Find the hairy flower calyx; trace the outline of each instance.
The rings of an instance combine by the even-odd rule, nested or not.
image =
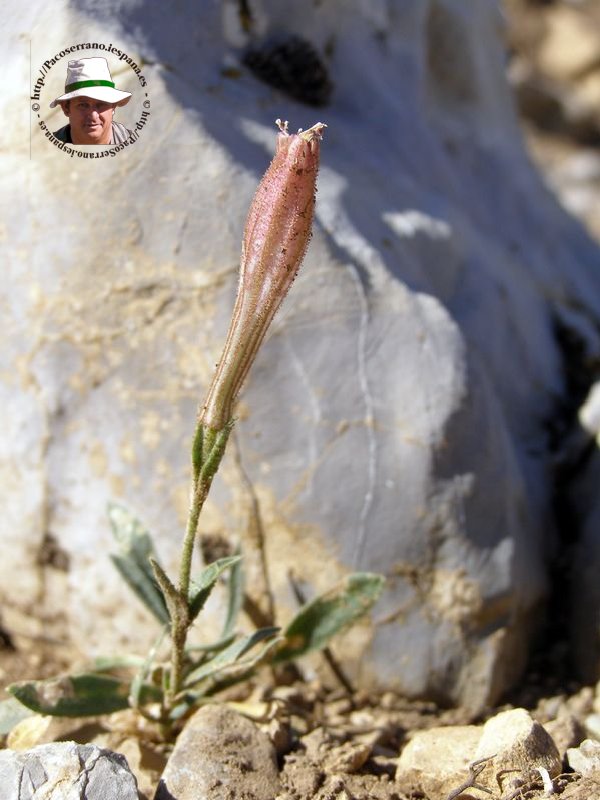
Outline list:
[[[287,123],[276,120],[280,131],[275,155],[259,185],[249,210],[243,241],[238,291],[225,347],[200,417],[200,423],[214,430],[222,430],[231,420],[233,404],[275,314],[296,276],[310,239],[314,213],[316,186],[322,131],[326,126],[319,122],[304,132],[301,128],[297,134],[288,134]]]

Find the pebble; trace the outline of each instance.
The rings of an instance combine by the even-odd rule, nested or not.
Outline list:
[[[572,748],[567,751],[567,758],[570,768],[586,777],[594,775],[600,780],[600,742],[593,740],[585,739],[578,748]]]
[[[462,784],[469,775],[468,765],[474,758],[475,751],[481,735],[481,726],[451,726],[449,727],[438,727],[416,732],[400,755],[396,772],[396,783],[405,793],[408,788],[413,788],[431,798],[442,798]]]
[[[569,748],[577,747],[585,739],[586,735],[585,729],[578,719],[567,711],[563,713],[559,713],[557,717],[544,725],[556,745],[562,759]]]
[[[108,800],[138,800],[138,791],[136,779],[130,771],[124,756],[93,745],[81,745],[70,741],[39,745],[29,750],[19,752],[8,749],[0,750],[0,786],[2,790],[2,800],[31,800],[36,797],[45,800]]]
[[[585,727],[588,733],[589,737],[600,741],[600,713],[595,713],[586,717],[585,722]]]
[[[179,737],[158,785],[155,800],[229,800],[273,800],[279,792],[280,784],[274,747],[268,737],[251,721],[225,705],[215,705],[203,706],[192,716]]]
[[[552,779],[562,771],[562,761],[555,743],[550,735],[540,723],[534,720],[526,709],[518,708],[501,712],[486,722],[475,756],[476,760],[489,758],[490,762],[482,776],[482,782],[487,781],[489,788],[501,788],[502,793],[521,782],[530,778],[540,769],[545,770]]]

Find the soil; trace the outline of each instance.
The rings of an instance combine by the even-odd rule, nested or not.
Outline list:
[[[560,690],[551,676],[540,682],[539,660],[535,672],[531,672],[512,702],[474,718],[462,709],[442,709],[429,702],[410,702],[391,692],[372,694],[356,691],[350,694],[334,680],[327,686],[320,682],[297,681],[291,685],[273,685],[270,672],[263,673],[260,682],[239,687],[224,699],[268,734],[277,751],[282,791],[277,800],[433,800],[417,785],[401,785],[394,780],[399,753],[415,732],[433,727],[480,724],[489,716],[516,705],[526,705],[542,724],[567,713],[581,723],[592,710],[594,695],[592,688],[570,686],[571,693]],[[122,712],[106,718],[86,720],[44,720],[40,727],[26,734],[32,738],[29,746],[50,741],[71,740],[108,747],[124,754],[138,780],[141,800],[151,800],[171,748],[158,740],[154,730],[131,712]],[[68,668],[69,654],[66,649],[44,642],[25,640],[14,643],[4,637],[0,651],[1,677],[4,685],[14,680],[48,677]],[[600,784],[567,770],[554,784],[556,795],[567,800],[592,800],[600,797]],[[507,800],[507,796],[495,795],[473,788],[460,789],[470,778],[467,770],[463,780],[444,800]],[[535,800],[547,797],[541,779],[522,784],[513,800]]]

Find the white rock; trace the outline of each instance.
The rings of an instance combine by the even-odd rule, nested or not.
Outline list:
[[[561,757],[551,736],[539,722],[535,721],[525,709],[518,708],[502,712],[493,717],[485,723],[475,756],[476,760],[489,758],[490,762],[482,775],[482,781],[486,781],[489,788],[500,788],[503,793],[507,788],[531,777],[535,774],[539,775],[539,769],[546,770],[551,779],[561,772]]]
[[[3,800],[89,800],[138,800],[137,783],[122,755],[90,745],[81,745],[71,741],[40,745],[27,751],[0,750],[0,784]]]
[[[274,118],[305,127],[319,118],[327,122],[319,187],[317,229],[303,269],[244,389],[237,432],[238,461],[229,453],[206,510],[201,529],[234,539],[246,528],[251,497],[240,481],[241,462],[259,503],[281,620],[292,613],[287,571],[292,565],[313,592],[325,590],[350,569],[381,571],[390,577],[375,631],[363,625],[336,646],[347,668],[367,683],[483,708],[519,676],[547,589],[546,567],[553,537],[548,425],[565,391],[562,354],[552,325],[559,303],[586,320],[600,313],[599,252],[548,195],[525,155],[506,82],[497,3],[345,1],[318,4],[262,2],[256,44],[278,32],[299,34],[324,55],[334,90],[330,107],[313,111],[266,86],[240,67],[235,78],[229,66],[247,39],[217,4],[183,3],[166,26],[161,7],[130,0],[54,5],[35,0],[7,20],[5,156],[2,164],[4,237],[0,244],[4,275],[0,296],[6,338],[0,357],[0,400],[5,414],[0,449],[0,598],[6,627],[27,630],[34,602],[46,636],[70,637],[86,655],[147,649],[157,631],[112,568],[105,506],[110,499],[127,503],[156,533],[160,558],[172,573],[186,519],[191,427],[228,327],[245,211],[274,147]],[[41,135],[37,114],[54,131],[63,120],[47,106],[62,88],[67,57],[48,73],[29,127],[22,102],[23,81],[69,42],[112,42],[142,65],[152,110],[137,142],[114,157],[90,161],[61,152]],[[116,118],[135,125],[144,95],[135,75],[120,63],[117,81],[135,94]],[[58,544],[70,569],[65,574],[43,558],[49,540]]]
[[[585,718],[585,726],[590,736],[591,736],[600,742],[600,713],[591,714]]]
[[[585,739],[578,748],[570,748],[567,752],[567,758],[570,768],[584,776],[589,776],[593,775],[600,780],[600,742],[590,739]]]
[[[416,732],[401,752],[396,772],[396,781],[401,791],[408,794],[410,788],[417,788],[430,798],[446,798],[449,793],[462,785],[469,776],[469,764],[473,761],[482,730],[480,726],[446,726]]]

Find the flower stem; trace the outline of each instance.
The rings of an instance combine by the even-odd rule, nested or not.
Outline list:
[[[198,527],[200,513],[208,492],[209,486],[203,481],[195,481],[194,484],[186,531],[183,543],[180,566],[179,585],[179,591],[184,598],[189,596],[190,577],[193,553]]]
[[[172,656],[166,700],[167,712],[172,711],[183,686],[185,675],[185,645],[193,616],[190,612],[190,583],[193,554],[201,511],[223,456],[228,438],[233,426],[232,408],[273,317],[293,282],[309,242],[314,213],[320,142],[325,124],[317,123],[307,130],[290,136],[286,123],[276,120],[280,130],[276,153],[259,186],[249,211],[243,241],[237,297],[223,353],[210,386],[206,400],[200,411],[192,448],[192,483],[189,515],[182,548],[178,588],[155,566],[156,579],[167,594],[171,626]],[[257,543],[261,552],[265,586],[268,591],[268,579],[264,555],[264,543],[260,537]]]
[[[217,431],[206,426],[200,421],[195,434],[192,454],[193,472],[190,508],[181,556],[178,591],[186,610],[189,606],[190,582],[194,547],[197,537],[200,514],[215,475],[218,469],[225,451],[226,444],[234,423],[232,418],[223,429]],[[189,614],[183,613],[173,617],[171,623],[171,671],[168,695],[168,705],[172,708],[182,687],[184,674],[186,641],[191,622]]]

